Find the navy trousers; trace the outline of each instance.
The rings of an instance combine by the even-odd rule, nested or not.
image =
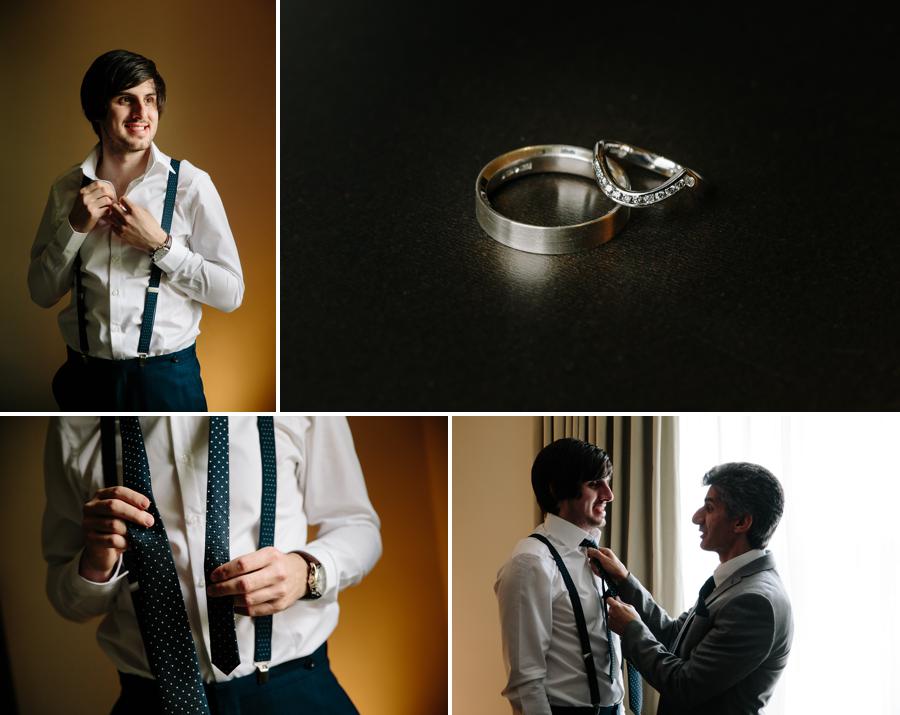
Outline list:
[[[121,412],[207,412],[207,406],[194,344],[187,348],[171,354],[149,357],[145,359],[111,360],[83,356],[70,348],[65,362],[53,379],[53,394],[61,411],[94,412],[98,411]]]
[[[206,684],[205,687],[212,715],[313,715],[360,715],[330,669],[326,643],[311,655],[270,668],[268,683],[259,684],[255,674],[221,683]],[[119,673],[122,692],[110,715],[158,715],[161,706],[155,680]]]

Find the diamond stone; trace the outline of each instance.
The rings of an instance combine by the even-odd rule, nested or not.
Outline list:
[[[692,176],[688,175],[685,179],[685,184],[686,182],[687,186],[692,187],[695,185],[695,180]]]

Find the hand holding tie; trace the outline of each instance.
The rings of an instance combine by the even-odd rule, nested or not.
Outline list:
[[[611,581],[616,584],[628,577],[628,570],[611,549],[601,547],[599,548],[587,548],[586,553],[591,562],[591,568],[597,576],[608,576]],[[596,559],[606,574],[601,574],[594,562]]]
[[[634,620],[639,620],[639,617],[635,609],[630,605],[623,602],[617,597],[613,598],[611,597],[606,599],[608,610],[608,621],[610,630],[621,636],[629,623]]]
[[[213,583],[207,586],[207,593],[213,597],[230,595],[234,597],[235,612],[254,617],[273,614],[284,610],[306,594],[308,569],[306,561],[296,553],[284,553],[273,547],[266,547],[221,565],[209,574]]]
[[[150,502],[143,494],[123,486],[99,489],[93,498],[84,505],[82,526],[85,534],[85,546],[79,565],[79,572],[82,577],[95,582],[103,582],[108,581],[122,552],[128,548],[126,521],[142,527],[151,527],[154,522],[153,516],[145,511],[149,506]]]

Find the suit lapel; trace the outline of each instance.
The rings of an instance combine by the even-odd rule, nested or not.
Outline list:
[[[711,606],[717,599],[746,577],[775,567],[774,559],[771,554],[767,554],[744,566],[715,588],[705,600],[707,607]],[[696,603],[685,620],[684,626],[680,630],[671,649],[672,653],[678,655],[678,650],[691,627],[695,625],[695,617]]]

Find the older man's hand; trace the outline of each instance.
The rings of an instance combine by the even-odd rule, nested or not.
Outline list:
[[[635,609],[630,605],[623,602],[617,597],[611,597],[606,599],[608,607],[608,616],[610,629],[617,634],[621,636],[629,622],[640,619]]]

